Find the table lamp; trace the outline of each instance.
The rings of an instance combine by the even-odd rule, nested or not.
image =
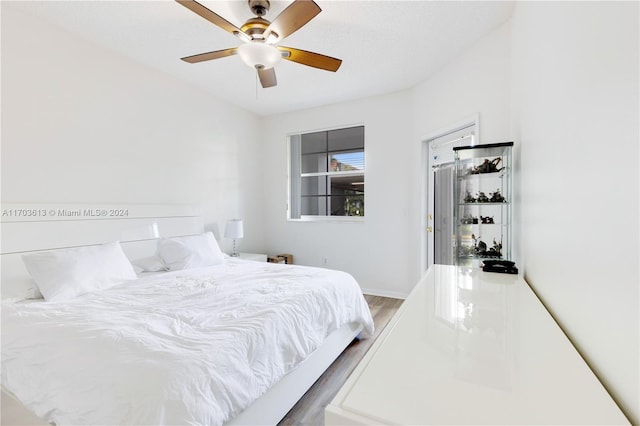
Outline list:
[[[225,232],[225,238],[233,239],[233,250],[230,256],[235,257],[239,256],[236,246],[236,240],[243,238],[243,224],[242,220],[238,219],[234,219],[228,221],[226,225]]]

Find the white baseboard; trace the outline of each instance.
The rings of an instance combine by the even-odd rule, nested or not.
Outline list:
[[[374,289],[362,288],[362,293],[369,295],[385,297],[405,300],[403,299],[407,299],[408,293],[397,292],[393,291],[381,290]]]

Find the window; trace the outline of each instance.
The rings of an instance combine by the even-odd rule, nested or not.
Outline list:
[[[315,217],[364,217],[365,166],[364,159],[364,126],[293,135],[289,137],[290,151],[290,192],[289,219],[311,219]]]

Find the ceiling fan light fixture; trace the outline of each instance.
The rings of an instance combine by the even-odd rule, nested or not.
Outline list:
[[[241,59],[250,67],[256,69],[266,69],[274,67],[282,58],[280,51],[274,46],[260,42],[253,42],[251,43],[244,44],[238,47],[237,52]]]

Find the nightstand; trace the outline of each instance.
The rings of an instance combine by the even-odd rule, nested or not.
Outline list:
[[[240,252],[238,258],[245,260],[248,260],[262,262],[267,262],[267,255],[265,254],[253,253],[244,253]]]

